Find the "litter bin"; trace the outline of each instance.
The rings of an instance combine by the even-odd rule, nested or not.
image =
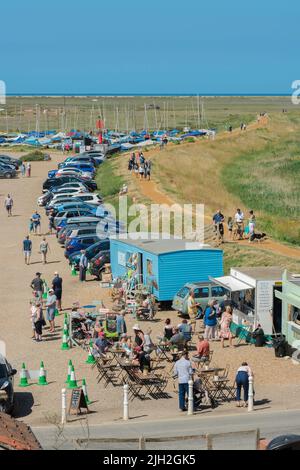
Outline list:
[[[274,338],[273,339],[273,345],[276,357],[283,357],[287,355],[288,355],[288,344],[286,340],[284,335],[281,335]]]

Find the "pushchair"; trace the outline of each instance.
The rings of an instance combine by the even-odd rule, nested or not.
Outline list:
[[[208,391],[203,387],[202,382],[200,379],[196,379],[193,384],[193,397],[194,411],[200,409],[200,407],[206,405],[212,407],[210,408],[215,408],[217,405],[216,401],[210,396]],[[186,399],[186,407],[188,407],[188,399]]]

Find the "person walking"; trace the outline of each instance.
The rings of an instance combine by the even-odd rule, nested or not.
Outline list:
[[[30,260],[32,249],[32,241],[30,240],[28,234],[23,241],[23,252],[24,256],[25,264],[28,265],[30,264]]]
[[[85,250],[81,250],[81,255],[79,263],[79,278],[81,282],[86,281],[86,273],[88,265],[88,260],[85,253],[87,252]]]
[[[54,277],[52,281],[52,287],[57,300],[57,308],[60,312],[62,310],[62,306],[61,302],[62,296],[62,287],[63,281],[58,272],[54,272]]]
[[[253,378],[253,374],[250,367],[249,367],[247,362],[243,362],[241,366],[238,368],[235,380],[236,386],[237,384],[236,397],[236,406],[238,407],[242,406],[247,407],[248,398],[249,386],[249,377],[252,376]],[[241,390],[243,387],[244,397],[244,402],[245,403],[241,404]]]
[[[50,253],[50,248],[48,242],[47,242],[45,237],[44,237],[40,244],[40,252],[42,256],[42,260],[43,264],[46,264],[47,262],[47,256],[48,250]]]
[[[57,299],[54,293],[54,291],[51,287],[49,290],[46,302],[47,314],[47,319],[50,323],[50,327],[49,331],[50,333],[54,333],[55,329],[55,323],[54,323],[56,307],[56,303]]]
[[[213,218],[214,230],[218,239],[222,244],[223,242],[224,232],[224,228],[223,223],[225,219],[220,209],[213,215]]]
[[[35,235],[38,231],[39,235],[41,232],[41,218],[40,214],[36,211],[35,212],[31,218],[33,222],[33,228]]]
[[[12,198],[9,193],[5,199],[4,204],[4,205],[6,209],[8,216],[12,216],[13,199]]]
[[[192,378],[193,372],[192,366],[190,361],[188,352],[184,351],[180,359],[175,362],[173,377],[178,379],[179,399],[179,407],[181,411],[187,411],[186,404],[186,397],[188,397],[188,381]]]
[[[125,320],[125,310],[123,310],[117,315],[116,320],[116,330],[120,338],[122,335],[127,333],[127,328]]]
[[[55,230],[54,220],[55,216],[54,217],[54,212],[55,211],[51,210],[48,218],[49,220],[49,234],[52,234],[52,230]]]
[[[30,285],[31,288],[33,289],[35,297],[36,297],[40,300],[38,301],[42,301],[42,297],[44,290],[44,283],[42,279],[41,278],[41,273],[37,271],[36,276],[32,281]]]
[[[26,168],[23,162],[22,163],[20,166],[20,170],[22,177],[25,177]]]
[[[217,304],[216,300],[211,300],[205,310],[204,315],[204,319],[205,331],[204,335],[205,339],[209,340],[210,339],[214,340],[216,336],[217,317],[217,313],[215,308],[216,302]]]

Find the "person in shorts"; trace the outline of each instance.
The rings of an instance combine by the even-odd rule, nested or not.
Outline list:
[[[25,236],[27,237],[23,240],[23,252],[24,256],[25,264],[28,265],[30,264],[30,260],[32,249],[32,242],[29,238],[29,236]]]
[[[49,291],[48,296],[46,302],[47,315],[47,319],[50,323],[50,327],[49,332],[52,333],[55,331],[55,325],[54,321],[55,317],[56,305],[57,299],[54,293],[54,289],[53,291],[52,287]]]

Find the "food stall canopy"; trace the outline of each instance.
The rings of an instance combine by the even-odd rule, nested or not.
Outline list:
[[[211,277],[208,278],[215,283],[220,285],[224,287],[232,292],[241,291],[251,289],[253,289],[253,287],[229,275],[230,276],[224,276],[215,278]]]

